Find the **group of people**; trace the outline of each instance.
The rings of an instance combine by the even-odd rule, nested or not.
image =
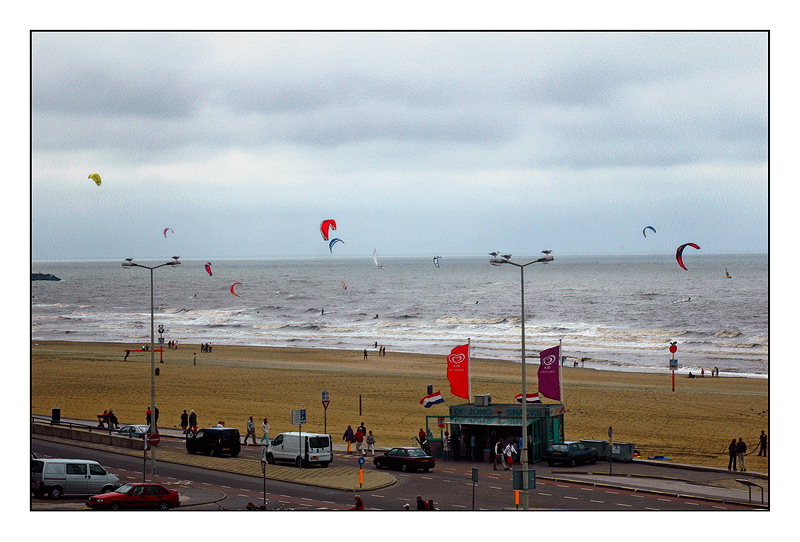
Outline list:
[[[201,353],[212,353],[212,347],[211,343],[201,343]]]
[[[253,445],[257,445],[255,427],[255,423],[251,414],[246,423],[247,432],[243,443],[246,447],[248,438],[252,436]],[[260,442],[270,443],[268,435],[270,428],[268,420],[265,416],[261,425],[262,437]]]
[[[427,500],[423,500],[421,496],[418,495],[416,498],[416,510],[439,510],[436,508],[432,499]],[[410,508],[407,503],[404,507],[406,510]]]
[[[728,470],[739,471],[746,472],[745,457],[747,450],[747,445],[740,436],[737,443],[736,439],[732,439],[728,446],[729,456]],[[767,436],[762,429],[759,439],[759,451],[758,455],[765,457],[767,456]]]
[[[367,455],[368,450],[374,457],[375,453],[375,438],[370,430],[368,431],[362,421],[360,426],[354,431],[349,424],[343,435],[343,439],[347,444],[347,453],[353,453],[352,447],[355,442],[356,453],[363,456]]]
[[[146,424],[149,425],[151,424],[152,414],[150,406],[148,406],[146,410],[145,416],[146,420]],[[157,406],[155,408],[155,418],[154,422],[156,427],[157,427],[159,416],[159,410]]]
[[[103,427],[110,428],[119,429],[118,420],[112,409],[104,410],[99,423],[99,427]]]
[[[177,341],[171,340],[172,341],[168,341],[168,349],[177,349]]]
[[[504,447],[504,441],[501,439],[495,443],[494,449],[495,459],[493,467],[494,470],[498,470],[498,465],[501,469],[508,470],[512,469],[513,459],[517,452],[516,448],[510,439]]]
[[[180,417],[180,423],[183,433],[186,434],[190,430],[193,434],[197,434],[197,415],[193,409],[187,415],[187,411],[184,408],[184,410]]]

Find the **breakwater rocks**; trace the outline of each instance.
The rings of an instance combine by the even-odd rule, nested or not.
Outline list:
[[[52,274],[40,273],[31,273],[31,281],[39,280],[54,281],[60,281],[61,279]]]

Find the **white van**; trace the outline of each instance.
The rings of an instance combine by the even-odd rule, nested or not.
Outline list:
[[[51,499],[57,499],[64,495],[92,495],[110,492],[120,486],[120,482],[117,476],[109,472],[96,461],[77,459],[31,459],[31,489],[34,496],[41,497],[48,493]]]
[[[298,467],[304,467],[314,464],[318,464],[326,468],[333,460],[331,435],[313,433],[285,432],[277,435],[270,443],[267,450],[267,460],[271,465],[278,461],[285,461],[294,463]],[[301,438],[303,444],[301,452]]]

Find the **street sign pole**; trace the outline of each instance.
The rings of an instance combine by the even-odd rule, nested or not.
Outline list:
[[[267,462],[266,457],[267,446],[262,443],[261,464],[262,468],[263,482],[263,502],[265,509],[267,504],[266,491],[266,466]]]
[[[613,455],[612,434],[612,427],[610,426],[608,430],[609,444],[609,473],[611,476],[612,472],[612,461]]]

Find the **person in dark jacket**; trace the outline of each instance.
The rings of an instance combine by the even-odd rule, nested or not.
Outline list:
[[[740,437],[738,442],[736,445],[736,450],[737,456],[739,463],[739,470],[743,472],[746,471],[745,464],[745,456],[747,447],[742,438]]]
[[[189,427],[191,431],[195,434],[197,433],[197,416],[194,410],[191,410],[189,416]]]
[[[759,451],[758,455],[766,457],[767,455],[767,436],[762,429],[759,439]]]
[[[416,509],[419,510],[425,510],[425,504],[426,504],[421,497],[422,496],[417,496],[416,499]]]
[[[188,415],[186,411],[187,410],[184,410],[180,417],[180,423],[183,433],[186,434],[188,426]]]
[[[729,455],[729,459],[728,470],[737,470],[736,465],[736,440],[732,439],[728,447]]]

